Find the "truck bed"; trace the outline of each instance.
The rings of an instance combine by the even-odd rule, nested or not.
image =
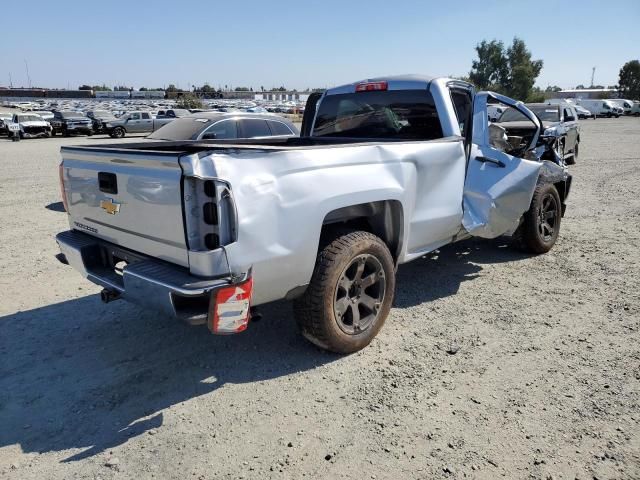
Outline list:
[[[383,139],[340,137],[288,137],[290,138],[256,139],[209,140],[204,141],[200,140],[170,141],[148,141],[132,143],[120,143],[102,144],[90,146],[66,146],[61,148],[62,152],[75,150],[92,151],[121,151],[129,153],[133,151],[179,154],[186,154],[219,149],[272,150],[276,151],[336,147],[351,145],[374,145],[384,143],[421,143],[428,142],[423,140],[419,141],[403,139]],[[446,139],[431,140],[438,142],[447,141],[459,141],[460,137],[450,137]]]

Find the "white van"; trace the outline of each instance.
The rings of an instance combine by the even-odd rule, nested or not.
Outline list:
[[[610,101],[620,108],[622,108],[623,112],[625,115],[629,115],[633,107],[634,103],[632,100],[624,99],[611,99]]]
[[[605,116],[609,118],[614,117],[619,117],[620,115],[618,108],[611,100],[605,100],[579,99],[579,105],[585,108],[589,111],[596,116]]]

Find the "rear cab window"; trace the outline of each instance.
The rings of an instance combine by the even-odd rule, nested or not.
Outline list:
[[[321,137],[341,137],[408,140],[430,140],[443,138],[442,128],[432,95],[427,89],[418,90],[396,90],[374,91],[327,95],[321,100],[313,127],[312,136]]]

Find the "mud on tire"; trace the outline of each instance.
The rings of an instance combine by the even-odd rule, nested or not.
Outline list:
[[[319,251],[311,281],[304,295],[294,301],[294,313],[303,336],[316,345],[324,349],[343,354],[355,352],[367,346],[381,329],[389,313],[393,301],[395,286],[395,272],[393,259],[386,244],[379,237],[364,231],[354,231],[339,234]]]

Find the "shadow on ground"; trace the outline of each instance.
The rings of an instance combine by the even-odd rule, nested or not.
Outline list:
[[[202,395],[211,394],[225,384],[254,382],[309,370],[341,358],[314,348],[298,335],[288,303],[276,303],[263,307],[264,319],[237,336],[219,337],[209,335],[205,327],[190,327],[123,302],[102,305],[97,294],[6,316],[0,319],[0,447],[19,444],[25,452],[45,452],[72,449],[86,449],[64,461],[72,461],[93,456],[163,424],[163,409]],[[506,262],[527,258],[512,249],[491,242],[471,241],[447,247],[434,255],[399,268],[395,307],[403,308],[455,294],[463,281],[474,280],[484,263]]]
[[[63,213],[66,211],[64,207],[64,206],[63,202],[59,201],[61,202],[54,202],[49,204],[45,206],[45,208],[51,211]]]

